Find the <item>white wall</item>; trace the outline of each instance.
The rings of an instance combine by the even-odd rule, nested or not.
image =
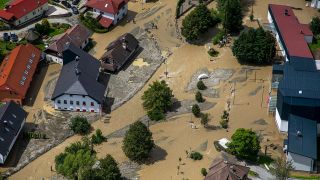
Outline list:
[[[286,120],[282,120],[276,107],[276,114],[275,118],[277,126],[280,132],[288,132],[288,121]]]
[[[310,44],[310,42],[311,44],[313,40],[313,36],[304,36],[305,41]]]
[[[0,164],[4,164],[4,161],[3,156],[4,155],[0,154]]]
[[[121,8],[117,14],[112,14],[95,9],[93,9],[93,13],[98,14],[98,15],[102,14],[102,16],[113,20],[113,25],[116,25],[120,20],[124,18],[127,13],[128,9],[128,4],[127,4],[122,7],[124,8]]]
[[[81,112],[85,110],[87,112],[93,112],[91,111],[98,113],[101,111],[101,105],[99,104],[94,100],[88,96],[76,95],[70,95],[66,94],[59,97],[54,100],[54,108],[57,110],[76,111],[81,111]],[[91,102],[95,103],[94,104],[94,106],[91,106]],[[67,102],[67,104],[64,103],[64,100],[68,101]],[[77,101],[79,101],[79,105],[76,104]],[[82,105],[84,101],[86,105]],[[70,103],[70,101],[73,101],[73,104]],[[58,103],[59,101],[60,99],[60,103]]]
[[[24,16],[19,19],[16,20],[12,23],[16,26],[26,23],[28,21],[32,20],[32,19],[41,15],[46,11],[48,10],[48,3],[47,3],[42,6],[38,8]]]
[[[49,54],[46,54],[46,58],[48,61],[52,61],[59,64],[63,65],[63,59],[59,57]]]
[[[295,170],[306,171],[313,171],[313,168],[314,160],[308,157],[303,156],[290,152],[288,152],[287,155],[287,161],[292,161],[293,165],[293,167]]]

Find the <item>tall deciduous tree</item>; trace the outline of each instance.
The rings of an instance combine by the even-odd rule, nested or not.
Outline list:
[[[243,15],[242,12],[242,7],[239,0],[219,0],[218,7],[219,10],[223,17],[223,25],[225,30],[230,33],[236,33],[241,32],[239,31],[243,29],[242,22]]]
[[[121,179],[121,174],[117,163],[112,156],[108,154],[105,158],[99,160],[99,164],[95,171],[95,178],[93,179],[100,180],[117,180]]]
[[[171,107],[173,103],[172,100],[173,96],[172,91],[166,83],[165,81],[154,81],[144,93],[142,97],[143,102],[143,106],[148,112],[148,116],[149,116],[151,120],[160,120],[159,117],[162,118],[164,117],[164,113]]]
[[[255,29],[253,29],[252,28],[247,31],[240,34],[239,38],[235,40],[232,50],[233,53],[241,63],[257,64],[261,64],[270,63],[274,57],[276,53],[276,43],[275,39],[270,32],[265,31],[261,28]]]
[[[313,17],[311,22],[310,24],[310,28],[314,35],[319,35],[320,33],[320,18],[318,17]]]
[[[252,160],[256,160],[258,153],[260,149],[260,143],[259,138],[256,133],[249,129],[240,128],[239,130],[238,128],[231,138],[231,142],[228,145],[228,151],[233,154],[240,158],[242,158]]]
[[[216,23],[211,15],[211,13],[208,8],[203,4],[201,4],[195,8],[191,13],[186,16],[182,23],[182,27],[181,31],[182,35],[186,38],[187,41],[192,41],[198,39],[199,35],[205,32],[211,27],[215,25]]]
[[[154,146],[154,142],[152,138],[152,134],[146,126],[142,122],[138,121],[131,125],[124,138],[123,143],[122,149],[127,157],[132,161],[141,162],[148,158],[150,152]]]

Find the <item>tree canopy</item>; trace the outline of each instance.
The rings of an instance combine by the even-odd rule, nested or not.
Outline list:
[[[72,118],[71,117],[71,122],[70,126],[71,130],[73,130],[75,133],[83,135],[86,134],[88,134],[90,131],[91,126],[85,117],[77,116]]]
[[[172,100],[173,96],[172,91],[166,83],[165,81],[154,81],[144,93],[142,97],[143,102],[143,106],[148,112],[148,114],[151,120],[160,120],[157,118],[164,117],[164,113],[171,107],[173,103]]]
[[[231,142],[228,145],[228,151],[233,154],[240,158],[251,160],[256,160],[258,153],[260,149],[260,142],[258,137],[255,132],[249,129],[240,128],[239,130],[238,128],[231,138]]]
[[[154,146],[154,142],[152,138],[152,134],[146,126],[142,122],[138,121],[132,124],[127,132],[123,141],[122,149],[126,156],[131,160],[137,162],[141,162],[148,158],[150,152]]]
[[[278,157],[275,162],[273,171],[272,172],[276,177],[279,180],[287,180],[289,178],[290,172],[292,169],[293,171],[293,166],[292,161],[288,161],[284,158],[280,158]]]
[[[236,33],[240,32],[243,28],[242,23],[243,14],[242,13],[242,8],[241,4],[239,0],[219,0],[218,3],[218,9],[221,14],[223,26],[226,31],[230,33]]]
[[[263,64],[270,63],[274,57],[276,53],[276,47],[275,49],[276,43],[275,38],[273,37],[271,33],[266,31],[261,28],[255,29],[250,28],[249,30],[241,33],[238,39],[236,39],[233,45],[232,50],[234,56],[238,59],[240,63],[257,64]]]
[[[316,36],[320,34],[320,18],[318,17],[313,17],[311,22],[310,24],[310,28],[314,35]]]
[[[195,8],[191,13],[186,16],[182,23],[182,27],[181,31],[182,35],[186,38],[187,41],[192,41],[198,39],[199,35],[206,32],[208,29],[216,24],[217,19],[212,17],[211,13],[208,8],[203,4],[201,4]]]

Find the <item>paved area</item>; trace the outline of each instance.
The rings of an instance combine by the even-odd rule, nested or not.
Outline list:
[[[47,12],[46,11],[46,16],[50,17],[51,16],[64,15],[69,13],[69,11],[60,7],[49,4],[49,8]]]

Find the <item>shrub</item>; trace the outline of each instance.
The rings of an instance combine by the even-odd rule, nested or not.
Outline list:
[[[228,127],[228,121],[224,120],[221,120],[220,123],[221,127],[225,129],[229,128]]]
[[[223,120],[229,121],[229,113],[225,110],[224,109],[223,114],[221,117],[222,121]]]
[[[146,126],[142,122],[138,121],[131,125],[124,138],[123,143],[122,149],[125,154],[131,161],[140,162],[144,161],[148,157],[150,152],[154,146],[154,142],[152,138],[152,134]]]
[[[106,139],[102,134],[101,130],[99,129],[97,129],[95,134],[93,134],[91,140],[93,144],[100,144],[106,140]]]
[[[203,155],[201,153],[194,151],[190,153],[190,158],[194,160],[202,160],[203,159]]]
[[[320,35],[320,18],[318,17],[313,17],[311,22],[310,24],[310,28],[314,35],[317,36],[319,33]]]
[[[201,113],[200,107],[196,104],[195,103],[192,107],[192,112],[195,117],[200,117]]]
[[[211,48],[208,50],[208,54],[212,57],[217,57],[218,55],[220,53],[213,48]]]
[[[197,83],[197,88],[200,90],[205,90],[207,88],[202,80],[199,80]]]
[[[207,172],[206,168],[202,168],[201,170],[201,174],[204,176],[208,175],[207,174]]]
[[[209,114],[207,113],[202,113],[201,116],[201,124],[205,127],[206,127],[209,121]]]
[[[205,101],[201,93],[202,92],[197,91],[197,94],[196,92],[195,97],[196,101],[200,103]]]
[[[213,37],[212,41],[214,45],[218,44],[222,39],[225,35],[225,32],[221,30]]]
[[[85,117],[76,116],[71,119],[71,123],[70,125],[71,131],[72,129],[75,133],[83,135],[88,134],[90,131],[91,126]]]
[[[149,111],[148,110],[147,114],[150,119],[150,120],[157,121],[165,119],[165,115],[164,115],[163,111],[157,108],[154,109]]]

